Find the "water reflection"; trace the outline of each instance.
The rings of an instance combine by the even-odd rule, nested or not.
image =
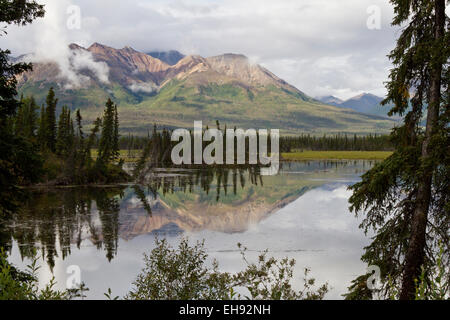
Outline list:
[[[98,249],[106,251],[106,258],[110,261],[117,253],[119,215],[120,211],[120,202],[124,194],[124,186],[114,188],[72,188],[34,191],[20,210],[9,219],[2,222],[2,231],[3,237],[6,241],[5,246],[10,249],[13,239],[17,241],[22,258],[32,256],[35,248],[40,248],[49,266],[53,269],[55,258],[60,256],[64,259],[71,254],[72,245],[79,249],[82,240],[88,237]],[[60,247],[59,253],[55,248]]]
[[[96,248],[96,261],[101,258],[110,264],[122,254],[124,259],[132,254],[133,260],[140,260],[144,248],[151,246],[154,235],[175,238],[187,232],[191,237],[204,238],[213,245],[218,233],[228,247],[233,248],[238,241],[247,244],[252,241],[251,236],[257,226],[265,226],[264,237],[257,241],[271,250],[295,242],[295,247],[287,247],[283,250],[311,249],[324,235],[312,230],[308,238],[300,237],[302,244],[297,243],[294,238],[307,223],[312,224],[315,218],[310,216],[311,222],[292,221],[289,228],[293,233],[286,233],[287,222],[276,212],[297,200],[310,190],[317,188],[334,190],[336,186],[348,185],[357,181],[360,175],[369,169],[375,163],[371,161],[311,161],[303,162],[283,163],[279,175],[260,177],[258,168],[221,168],[205,169],[191,168],[153,169],[142,184],[130,186],[80,188],[68,188],[34,191],[21,210],[9,219],[1,222],[0,239],[11,250],[14,246],[22,260],[31,256],[34,249],[39,249],[51,271],[57,262],[66,260],[77,251],[90,255],[90,261],[94,252],[89,248]],[[331,210],[326,222],[329,228],[340,224],[332,218],[334,204],[325,199],[316,201],[308,211],[326,201]],[[316,220],[313,225],[324,224],[325,220]],[[300,210],[295,206],[288,210]],[[333,237],[332,243],[337,243],[337,239]],[[317,195],[325,196],[326,192]],[[85,260],[76,262],[83,264]]]

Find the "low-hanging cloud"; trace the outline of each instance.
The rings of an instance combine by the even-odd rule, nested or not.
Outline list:
[[[73,67],[74,71],[80,71],[84,69],[87,69],[94,73],[94,74],[101,82],[105,83],[109,83],[109,69],[108,65],[104,62],[99,62],[95,61],[93,55],[89,51],[81,50],[72,50],[70,59],[72,67]]]
[[[157,92],[158,88],[157,86],[151,83],[140,83],[134,82],[136,83],[133,83],[128,87],[131,91],[135,93],[139,93],[140,92],[149,94],[152,93]]]
[[[104,83],[109,83],[109,69],[105,62],[96,62],[93,56],[89,51],[78,49],[73,50],[69,48],[69,30],[67,26],[67,9],[72,5],[72,1],[64,0],[47,0],[44,1],[46,13],[45,18],[36,22],[36,28],[31,41],[33,45],[31,49],[32,53],[27,55],[26,59],[36,63],[43,62],[52,62],[57,63],[60,71],[59,77],[64,83],[65,89],[71,89],[86,86],[90,80],[89,76],[83,75],[81,71],[89,70],[100,81]]]

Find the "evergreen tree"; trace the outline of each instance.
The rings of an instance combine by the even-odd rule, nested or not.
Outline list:
[[[21,103],[16,100],[17,90],[17,80],[16,76],[25,71],[31,70],[31,64],[22,63],[14,64],[8,57],[11,51],[0,49],[0,187],[0,215],[14,210],[16,206],[14,199],[17,199],[18,191],[15,185],[24,179],[33,180],[38,172],[37,167],[40,163],[36,152],[33,147],[21,138],[14,135],[11,124],[12,119]],[[0,22],[2,25],[7,24],[25,25],[32,22],[36,18],[43,17],[44,13],[43,6],[38,4],[34,1],[20,1],[0,0]],[[0,37],[6,34],[4,27],[0,32]]]
[[[45,142],[47,129],[46,131],[46,120],[45,107],[46,106],[42,105],[40,111],[39,119],[39,123],[37,135],[40,147],[41,147],[41,150],[45,149],[46,144]]]
[[[117,106],[116,104],[114,107],[114,127],[113,146],[113,154],[114,160],[115,160],[119,159],[120,155],[119,142],[120,135],[119,137],[119,120]]]
[[[92,160],[91,155],[91,150],[94,145],[98,132],[99,132],[102,125],[102,121],[101,118],[97,118],[94,122],[94,125],[92,129],[91,128],[91,133],[87,141],[85,148],[84,155],[85,153],[85,158],[86,166],[90,167],[89,166]],[[98,158],[100,159],[100,155]]]
[[[66,145],[65,147],[65,138],[67,130],[66,125],[66,108],[67,107],[63,106],[59,117],[57,133],[56,144],[55,148],[58,155],[62,155],[64,153]]]
[[[115,151],[116,144],[115,143],[115,105],[110,98],[106,103],[103,117],[102,121],[100,142],[99,143],[99,158],[103,163],[107,163],[114,160],[116,156]]]
[[[394,287],[400,288],[399,299],[413,299],[416,292],[415,281],[419,280],[422,267],[425,272],[424,281],[429,281],[433,275],[428,271],[434,263],[434,255],[440,242],[445,246],[444,265],[449,266],[449,244],[448,231],[450,212],[450,140],[448,86],[448,71],[450,52],[449,20],[445,13],[445,0],[417,0],[413,1],[391,0],[395,10],[393,25],[401,25],[406,24],[390,57],[394,64],[387,87],[388,93],[385,104],[392,102],[396,105],[391,109],[390,114],[405,115],[403,125],[393,130],[391,136],[396,148],[392,156],[365,174],[361,182],[351,187],[354,193],[350,200],[352,210],[366,213],[362,226],[365,230],[372,229],[377,233],[372,242],[366,249],[362,259],[370,265],[380,266],[385,285],[384,289],[388,292]],[[426,110],[426,129],[421,128],[420,123]],[[411,90],[415,90],[411,101],[412,109],[408,104]],[[358,282],[351,288],[356,290]]]
[[[33,97],[29,98],[21,98],[21,103],[18,110],[15,120],[15,134],[20,135],[27,139],[35,141],[36,132],[38,127],[38,119],[37,110],[38,108]]]
[[[85,154],[84,150],[85,146],[84,135],[82,123],[82,118],[81,113],[79,109],[77,109],[76,114],[76,120],[77,130],[75,142],[76,142],[77,158],[79,158],[80,167],[84,166],[85,160]]]
[[[45,137],[45,142],[47,147],[50,151],[55,152],[56,150],[56,138],[57,134],[56,115],[56,110],[58,99],[55,98],[55,93],[53,89],[54,88],[50,88],[46,100],[45,123],[45,130],[46,128]]]
[[[58,129],[56,145],[56,153],[61,156],[62,156],[66,159],[73,150],[74,138],[74,133],[73,122],[70,115],[70,110],[64,106],[60,115],[58,125]]]
[[[82,122],[82,118],[81,113],[79,109],[77,109],[76,114],[77,132],[77,138],[81,141],[85,140],[84,139],[84,136]]]

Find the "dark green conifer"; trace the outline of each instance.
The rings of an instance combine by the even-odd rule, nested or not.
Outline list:
[[[46,99],[45,122],[45,127],[46,131],[45,136],[45,140],[46,146],[50,151],[55,152],[56,150],[56,140],[57,132],[56,115],[56,111],[58,99],[55,97],[55,93],[53,89],[54,88],[50,88]]]

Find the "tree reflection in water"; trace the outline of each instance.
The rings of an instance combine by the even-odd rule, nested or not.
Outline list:
[[[23,258],[31,258],[36,248],[52,269],[56,258],[64,259],[71,254],[71,248],[81,248],[83,240],[89,239],[97,249],[105,252],[106,257],[110,262],[118,253],[119,235],[125,239],[147,232],[158,233],[159,229],[168,225],[174,230],[201,230],[206,229],[224,232],[240,232],[244,230],[249,221],[258,221],[323,182],[325,175],[315,173],[326,172],[327,179],[334,175],[327,172],[336,169],[350,173],[363,172],[374,164],[370,162],[342,161],[293,163],[292,171],[299,172],[303,171],[312,173],[308,180],[298,175],[267,177],[260,176],[258,167],[214,167],[154,169],[147,172],[144,179],[136,186],[92,187],[83,187],[30,190],[28,199],[17,213],[0,222],[0,245],[10,250],[15,241]],[[152,225],[147,229],[133,230],[140,221]],[[128,208],[130,199],[136,199],[141,205],[136,208]],[[186,212],[181,216],[175,206],[182,206]],[[291,171],[291,164],[283,163],[285,171]],[[265,206],[255,207],[263,202]],[[166,207],[162,208],[162,201]]]
[[[83,240],[89,238],[98,250],[104,250],[109,262],[116,256],[118,247],[120,204],[123,199],[126,186],[116,186],[114,187],[81,187],[50,189],[41,189],[30,191],[28,197],[18,212],[1,222],[0,235],[0,246],[11,250],[13,241],[16,241],[22,258],[30,258],[34,255],[36,250],[45,258],[50,268],[54,267],[56,258],[60,256],[64,259],[71,254],[71,248],[74,244],[79,250]],[[132,186],[135,195],[139,200],[147,213],[152,215],[152,208],[147,196],[156,199],[160,194],[164,195],[175,192],[194,193],[194,186],[198,186],[209,195],[214,184],[216,191],[216,201],[220,200],[221,190],[227,195],[231,176],[233,193],[237,193],[238,185],[242,188],[246,185],[246,174],[252,184],[262,183],[258,168],[247,167],[230,169],[224,168],[216,168],[205,170],[195,169],[191,170],[180,168],[176,170],[156,169],[144,185],[136,185]]]
[[[83,238],[87,234],[98,249],[105,249],[108,260],[113,259],[117,252],[118,234],[118,219],[120,208],[120,201],[125,187],[103,188],[71,188],[33,191],[19,211],[8,219],[2,222],[2,245],[11,249],[13,239],[17,242],[22,258],[29,258],[33,256],[35,249],[40,249],[43,256],[52,269],[55,263],[55,258],[61,254],[63,259],[71,254],[71,245],[75,244],[79,249]]]

